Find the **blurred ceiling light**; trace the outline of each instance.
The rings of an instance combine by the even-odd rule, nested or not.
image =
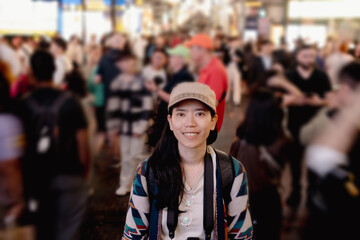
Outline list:
[[[322,1],[318,0],[316,1],[289,1],[289,7],[288,12],[290,18],[313,18],[318,19],[325,18],[354,18],[360,17],[360,11],[358,10],[360,6],[360,0],[349,0],[327,1]]]
[[[245,3],[245,7],[260,7],[262,6],[262,2],[260,1],[246,1]]]

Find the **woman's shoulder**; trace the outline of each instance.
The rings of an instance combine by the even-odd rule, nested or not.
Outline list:
[[[147,175],[148,161],[148,159],[146,159],[140,163],[137,168],[136,173],[137,175],[141,175],[142,176],[147,177],[148,173]]]
[[[242,163],[234,157],[232,156],[231,156],[233,163],[234,167],[235,177],[240,175],[245,172],[245,169]]]
[[[245,173],[245,169],[244,167],[239,160],[238,160],[230,154],[228,154],[220,150],[213,148],[216,152],[218,156],[218,157],[222,155],[225,156],[226,154],[229,158],[230,156],[230,164],[231,164],[234,171],[234,173],[235,177],[242,174],[244,171]]]

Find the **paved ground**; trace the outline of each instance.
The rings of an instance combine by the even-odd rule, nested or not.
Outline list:
[[[126,213],[129,196],[121,197],[115,196],[115,191],[118,186],[119,169],[110,168],[110,156],[105,148],[96,160],[94,166],[93,188],[94,192],[89,201],[89,207],[83,232],[83,240],[116,240],[121,239]],[[283,214],[284,218],[282,236],[281,240],[298,240],[302,239],[302,233],[306,220],[307,212],[303,202],[297,211],[289,209],[285,204],[285,200],[289,192],[289,185],[291,180],[288,167],[284,171],[281,191],[283,202]],[[224,120],[223,127],[214,146],[217,148],[227,152],[230,150],[231,143],[235,135],[236,127],[243,115],[244,110],[244,106],[236,107],[229,104],[226,107],[226,115]]]

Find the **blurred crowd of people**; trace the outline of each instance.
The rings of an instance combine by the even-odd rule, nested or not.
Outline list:
[[[159,140],[167,120],[167,107],[171,90],[180,82],[195,81],[207,84],[216,93],[218,121],[216,130],[220,133],[225,113],[225,104],[231,104],[235,107],[244,106],[245,116],[238,126],[232,126],[236,135],[229,153],[238,159],[245,167],[248,176],[252,220],[256,239],[280,239],[282,212],[280,180],[285,164],[290,164],[292,180],[291,193],[286,202],[294,210],[299,206],[301,198],[301,178],[305,158],[308,183],[306,200],[309,211],[309,217],[304,239],[352,239],[356,230],[356,221],[350,221],[359,214],[359,143],[360,85],[360,43],[341,43],[330,38],[322,48],[298,40],[293,51],[288,50],[285,38],[276,48],[270,40],[261,38],[257,41],[244,43],[239,36],[228,37],[219,30],[213,37],[203,33],[192,36],[182,33],[164,34],[152,37],[141,36],[133,39],[123,33],[111,33],[98,40],[94,34],[86,44],[75,35],[67,41],[58,35],[50,39],[18,36],[0,39],[0,224],[3,228],[19,221],[28,214],[37,227],[37,239],[76,239],[86,210],[88,196],[92,191],[91,180],[93,176],[92,163],[106,144],[111,151],[113,167],[121,167],[118,189],[114,189],[115,194],[123,196],[130,192],[132,180],[137,165],[148,156]]]

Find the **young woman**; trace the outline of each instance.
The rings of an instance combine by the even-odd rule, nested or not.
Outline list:
[[[170,96],[168,121],[161,138],[152,155],[139,166],[134,181],[130,198],[123,239],[227,239],[252,239],[252,225],[249,212],[247,178],[243,166],[235,159],[227,156],[232,167],[233,177],[230,182],[228,191],[224,186],[223,165],[219,158],[224,154],[208,146],[216,140],[217,133],[216,128],[217,117],[216,112],[216,99],[215,94],[207,85],[199,83],[181,83],[174,88]]]
[[[237,131],[237,138],[233,143],[231,147],[230,154],[235,157],[246,167],[249,186],[249,196],[251,207],[251,214],[254,225],[254,234],[257,240],[268,239],[276,240],[280,238],[280,234],[282,215],[280,196],[278,189],[280,185],[280,179],[284,164],[287,158],[291,144],[290,140],[285,133],[282,127],[283,116],[283,112],[281,108],[281,98],[276,96],[270,89],[259,89],[252,94],[246,113],[244,122],[239,127]]]

